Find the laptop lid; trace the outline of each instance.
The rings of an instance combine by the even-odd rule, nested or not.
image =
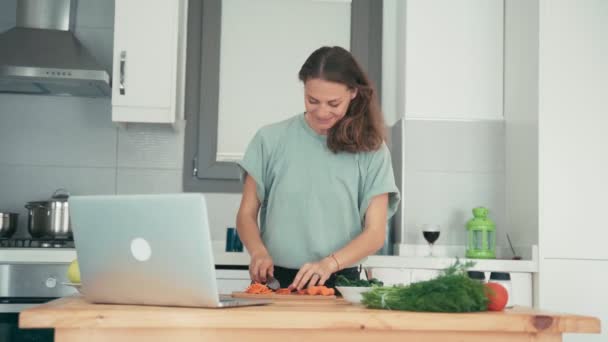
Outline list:
[[[71,222],[81,271],[82,291],[88,301],[99,303],[216,307],[220,305],[217,286],[205,196],[197,193],[179,193],[181,194],[73,196],[69,198]]]

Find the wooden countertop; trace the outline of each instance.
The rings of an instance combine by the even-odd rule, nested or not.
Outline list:
[[[572,333],[600,333],[600,322],[597,318],[575,315],[544,312],[519,307],[501,312],[463,313],[459,314],[406,312],[402,311],[374,310],[351,304],[341,299],[326,301],[285,301],[263,306],[215,309],[120,305],[108,305],[90,304],[79,295],[56,300],[21,312],[19,322],[20,328],[93,329],[155,328],[176,329],[186,328],[207,329],[292,329],[368,330],[458,332],[524,333],[528,334],[543,333],[551,334]]]

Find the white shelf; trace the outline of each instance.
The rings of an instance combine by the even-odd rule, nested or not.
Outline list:
[[[524,259],[522,260],[514,260],[510,258],[512,254],[510,250],[502,249],[498,249],[496,252],[498,259],[468,259],[464,257],[465,251],[465,246],[450,246],[438,245],[433,248],[436,257],[429,257],[425,256],[428,252],[428,246],[424,245],[414,245],[403,244],[395,246],[398,255],[394,256],[379,256],[375,255],[368,257],[364,263],[365,267],[390,268],[398,268],[440,270],[444,269],[455,263],[458,258],[462,262],[473,261],[476,265],[471,270],[491,272],[493,271],[533,273],[538,272],[538,246],[519,247],[515,250],[521,251]]]
[[[419,269],[439,270],[447,268],[455,262],[457,258],[443,257],[422,257],[400,256],[371,256],[362,264],[366,267],[377,268],[396,268]],[[538,272],[538,263],[533,260],[513,260],[491,259],[467,259],[461,258],[460,261],[465,262],[470,260],[476,263],[470,270],[476,270],[489,272],[494,271],[501,272],[511,272],[534,273]]]
[[[465,251],[465,246],[448,246],[438,245],[434,247],[434,252],[437,257],[430,257],[424,256],[428,251],[428,246],[424,245],[412,245],[402,244],[395,246],[398,256],[371,256],[366,259],[364,263],[365,267],[421,269],[438,270],[444,269],[455,263],[458,258],[463,263],[468,261],[472,261],[476,264],[470,270],[489,271],[522,272],[527,273],[534,273],[538,272],[538,250],[537,246],[532,246],[527,248],[519,247],[516,249],[522,252],[524,260],[515,260],[508,258],[510,251],[502,250],[497,250],[498,259],[468,259],[464,257]]]

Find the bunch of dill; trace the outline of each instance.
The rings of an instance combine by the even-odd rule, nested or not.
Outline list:
[[[369,308],[426,312],[469,312],[486,311],[488,300],[485,293],[483,284],[470,278],[466,274],[466,269],[472,266],[471,262],[461,264],[457,259],[456,263],[444,270],[441,275],[431,280],[414,283],[406,286],[398,285],[391,287],[377,287],[366,293],[362,294],[363,298],[362,303]]]

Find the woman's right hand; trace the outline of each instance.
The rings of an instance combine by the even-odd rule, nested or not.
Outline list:
[[[255,282],[262,283],[266,283],[268,279],[273,278],[274,274],[274,264],[272,258],[267,252],[263,252],[251,255],[251,259],[249,267],[249,271],[251,279]]]

